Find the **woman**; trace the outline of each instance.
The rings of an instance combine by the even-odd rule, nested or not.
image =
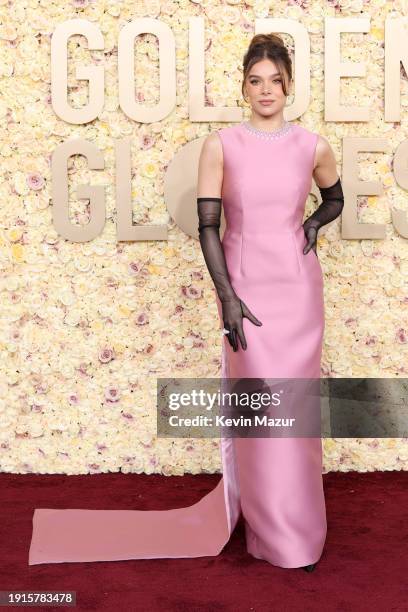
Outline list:
[[[343,194],[332,149],[324,138],[284,119],[283,112],[292,81],[290,58],[281,38],[273,34],[259,34],[253,38],[244,59],[243,95],[249,101],[252,113],[249,121],[223,129],[208,136],[203,146],[199,167],[198,204],[200,239],[204,257],[215,286],[218,310],[228,342],[224,341],[223,374],[231,379],[292,377],[297,378],[319,378],[324,322],[323,282],[320,264],[315,250],[318,228],[338,217],[343,207]],[[229,441],[238,473],[239,496],[246,526],[247,549],[254,556],[283,567],[303,567],[310,572],[321,555],[326,535],[326,521],[321,469],[322,450],[320,438],[240,438]],[[312,173],[322,194],[323,204],[302,224],[306,199],[310,190]],[[227,226],[221,245],[218,236],[222,200]]]
[[[324,321],[322,271],[315,251],[318,228],[339,216],[343,204],[341,187],[332,150],[325,139],[299,126],[283,121],[283,110],[291,82],[291,63],[282,39],[275,35],[260,34],[253,38],[244,59],[243,88],[253,110],[249,121],[214,132],[206,138],[201,151],[198,176],[198,207],[200,242],[207,265],[215,286],[217,305],[224,332],[222,360],[222,381],[232,378],[319,377]],[[242,510],[245,519],[247,550],[255,557],[282,567],[301,567],[311,571],[321,555],[326,535],[326,521],[321,469],[321,438],[235,438],[221,436],[223,477],[213,490],[193,506],[163,511],[52,509],[35,509],[29,564],[173,557],[194,557],[218,554],[226,544]],[[320,187],[323,204],[302,224],[305,201],[310,190],[312,173]],[[221,243],[219,235],[222,200],[228,227]]]

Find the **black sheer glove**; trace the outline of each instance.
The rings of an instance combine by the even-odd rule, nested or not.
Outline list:
[[[230,330],[227,338],[234,351],[238,351],[238,336],[244,351],[248,347],[243,330],[242,320],[245,316],[256,325],[263,325],[249,310],[243,301],[239,299],[232,286],[229,276],[224,253],[219,234],[219,230],[221,222],[221,206],[222,198],[216,197],[199,197],[197,201],[197,209],[199,221],[198,227],[200,243],[205,261],[222,306],[222,315],[225,329]]]
[[[308,241],[302,253],[306,255],[312,247],[316,254],[317,234],[320,228],[338,217],[341,213],[344,206],[344,197],[340,177],[332,186],[324,188],[318,186],[322,199],[322,204],[303,222],[303,228]]]

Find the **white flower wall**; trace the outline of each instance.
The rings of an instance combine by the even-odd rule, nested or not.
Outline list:
[[[1,297],[0,469],[7,472],[86,473],[113,471],[176,474],[220,471],[219,440],[156,439],[156,377],[215,377],[220,375],[221,338],[212,285],[198,241],[185,235],[168,216],[162,192],[165,169],[180,146],[226,124],[190,123],[188,116],[188,17],[198,15],[206,19],[206,86],[207,104],[240,106],[241,59],[253,34],[255,17],[287,17],[301,21],[309,31],[312,56],[312,102],[298,123],[327,137],[333,148],[341,171],[341,140],[346,135],[387,136],[390,152],[361,155],[361,179],[383,181],[384,196],[359,197],[360,221],[387,223],[386,240],[341,240],[337,224],[319,238],[319,256],[325,279],[326,327],[321,376],[354,377],[403,377],[407,375],[408,242],[394,231],[390,214],[391,202],[407,210],[407,194],[396,184],[392,171],[392,156],[397,145],[408,136],[407,125],[385,123],[383,113],[384,18],[404,15],[404,2],[355,2],[225,0],[133,1],[73,0],[65,2],[34,0],[0,0],[0,191],[2,215],[0,238]],[[119,107],[117,79],[117,39],[122,25],[139,16],[164,20],[175,34],[177,53],[177,109],[160,123],[140,124],[128,119]],[[70,215],[73,223],[87,223],[90,210],[71,193],[75,184],[106,184],[107,222],[103,233],[90,243],[72,243],[58,236],[52,225],[50,155],[61,142],[72,137],[83,137],[104,152],[105,170],[89,171],[84,158],[76,155],[70,162]],[[105,105],[99,119],[83,125],[71,125],[56,117],[50,101],[50,38],[57,24],[78,16],[96,23],[104,34],[105,50],[88,53],[86,39],[75,35],[69,42],[69,102],[77,108],[87,102],[87,82],[74,80],[75,65],[105,65]],[[345,34],[344,59],[366,62],[367,79],[342,79],[342,102],[372,107],[370,123],[324,123],[323,16],[370,16],[371,30],[361,46],[361,35]],[[408,469],[407,439],[325,439],[325,471]],[[114,138],[132,138],[132,197],[135,223],[168,223],[169,241],[116,242]],[[140,102],[155,104],[158,95],[158,51],[156,37],[143,34],[135,45]],[[408,82],[403,73],[401,103],[408,105]]]

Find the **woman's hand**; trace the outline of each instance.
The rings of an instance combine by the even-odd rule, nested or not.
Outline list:
[[[251,312],[243,301],[236,297],[222,299],[222,315],[225,329],[230,330],[230,334],[226,334],[229,342],[235,353],[238,349],[237,335],[239,338],[243,349],[246,350],[247,344],[243,329],[242,321],[245,316],[247,318],[253,323],[258,326],[262,326],[262,324]]]
[[[318,227],[312,224],[308,224],[306,219],[303,225],[304,233],[307,240],[307,243],[303,250],[303,254],[306,255],[312,248],[317,256],[317,239]]]

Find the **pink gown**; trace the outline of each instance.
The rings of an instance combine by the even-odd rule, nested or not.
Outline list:
[[[327,532],[325,503],[322,478],[322,445],[320,437],[302,437],[225,438],[221,436],[220,445],[223,477],[214,489],[193,505],[172,510],[146,511],[134,510],[34,509],[33,531],[29,555],[29,564],[211,556],[219,554],[227,543],[241,513],[244,517],[247,551],[254,557],[284,568],[294,568],[318,562],[323,549]],[[312,249],[305,256],[302,251],[306,241],[302,225],[306,200],[311,188],[314,156],[318,135],[293,122],[287,131],[271,139],[251,130],[243,122],[217,131],[223,146],[224,170],[222,194],[226,228],[222,241],[231,281],[236,292],[263,325],[258,327],[244,317],[243,322],[248,348],[234,352],[224,335],[222,343],[222,378],[280,377],[319,378],[324,324],[323,280],[319,259]],[[221,305],[214,290],[222,329]]]

